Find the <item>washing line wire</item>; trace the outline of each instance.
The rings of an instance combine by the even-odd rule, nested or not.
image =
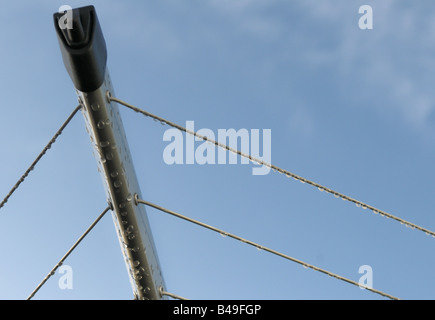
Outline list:
[[[55,142],[58,137],[62,134],[65,128],[70,122],[76,114],[81,108],[81,105],[78,105],[73,111],[48,143],[32,163],[28,169],[24,173],[12,188],[0,204],[0,210],[6,204],[14,192],[18,189],[21,184],[34,169],[37,164],[51,147]]]
[[[165,124],[191,135],[215,145],[220,148],[227,150],[240,156],[248,159],[253,163],[260,165],[266,166],[274,171],[284,175],[289,178],[293,178],[298,181],[302,182],[317,188],[319,191],[326,192],[337,198],[353,203],[359,208],[371,210],[373,213],[396,221],[403,225],[412,229],[416,229],[423,232],[427,235],[430,235],[435,238],[435,232],[405,220],[368,204],[331,189],[320,184],[295,174],[284,169],[242,152],[229,146],[209,138],[194,131],[185,128],[170,121],[130,104],[120,99],[113,97],[108,91],[107,98],[110,100],[118,103],[136,112],[160,122],[161,124]]]
[[[168,292],[164,291],[162,287],[161,286],[159,292],[161,297],[166,296],[170,297],[177,300],[184,300],[186,301],[190,299],[188,299],[175,294]]]
[[[52,269],[42,281],[33,291],[28,297],[27,300],[31,300],[35,295],[41,288],[49,279],[50,277],[54,275],[56,271],[64,262],[68,257],[76,248],[80,243],[89,233],[95,226],[111,208],[109,205],[97,218],[90,226],[80,237],[74,244]]]
[[[268,252],[301,265],[305,268],[308,268],[320,272],[329,276],[367,290],[392,300],[401,300],[396,297],[386,293],[361,284],[349,279],[333,273],[310,264],[297,259],[290,256],[277,251],[230,233],[204,223],[197,220],[193,219],[171,210],[165,208],[144,200],[140,199],[135,194],[135,204],[143,204],[158,210],[202,227],[223,235],[223,236],[232,238],[241,242],[255,247],[260,250]]]

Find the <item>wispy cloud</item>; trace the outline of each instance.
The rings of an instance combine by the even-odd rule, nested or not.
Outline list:
[[[405,122],[423,131],[430,128],[430,118],[435,110],[435,96],[428,82],[435,70],[435,64],[433,60],[433,54],[435,47],[435,24],[430,13],[423,10],[418,6],[410,6],[388,1],[384,1],[373,4],[374,19],[374,29],[363,31],[357,28],[358,16],[354,16],[358,9],[354,3],[325,0],[320,2],[305,1],[304,6],[310,13],[312,19],[319,19],[325,24],[333,27],[340,36],[337,45],[326,49],[319,47],[308,50],[304,56],[307,62],[322,65],[339,62],[340,67],[338,71],[342,82],[352,77],[365,94],[371,95],[374,107],[381,108],[386,112],[400,113]],[[340,17],[345,13],[349,16],[344,18]]]

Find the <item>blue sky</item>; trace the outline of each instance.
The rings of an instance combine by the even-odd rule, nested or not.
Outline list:
[[[435,37],[434,2],[321,0],[273,1],[256,0],[158,1],[0,1],[0,26],[3,31],[0,58],[0,83],[2,90],[0,125],[1,147],[0,194],[6,194],[78,103],[74,88],[63,65],[51,17],[64,3],[74,7],[95,4],[108,48],[108,64],[116,96],[181,125],[192,119],[197,129],[272,129],[272,163],[416,224],[435,231],[435,171],[435,98],[433,91]],[[121,107],[121,111],[143,198],[358,282],[360,265],[373,267],[373,287],[403,299],[434,299],[435,239],[272,171],[267,176],[252,176],[250,165],[167,165],[161,156],[168,143],[161,138],[168,128]],[[0,299],[25,299],[106,206],[105,194],[81,113],[77,115],[57,142],[0,212]],[[385,299],[340,281],[148,208],[148,214],[168,291],[192,299]],[[34,299],[132,299],[132,293],[112,219],[108,214],[65,262],[73,271],[73,290],[61,290],[58,285],[61,274],[54,275]],[[359,7],[366,4],[373,6],[374,30],[359,30]]]

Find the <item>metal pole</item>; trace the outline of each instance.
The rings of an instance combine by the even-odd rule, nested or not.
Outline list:
[[[94,148],[94,152],[102,178],[108,200],[113,208],[113,218],[133,290],[136,299],[162,300],[160,292],[164,291],[165,287],[163,278],[146,212],[144,206],[136,206],[133,198],[135,194],[141,194],[122,122],[117,105],[107,98],[114,93],[109,74],[106,66],[107,54],[105,42],[94,6],[86,6],[63,13],[54,13],[54,22],[65,66],[74,84],[86,123],[87,130]],[[65,23],[65,18],[72,19],[72,24]]]

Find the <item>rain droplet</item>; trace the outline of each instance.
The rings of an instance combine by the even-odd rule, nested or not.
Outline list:
[[[122,209],[126,207],[126,204],[123,202],[119,204],[119,208]]]
[[[219,234],[223,237],[227,237],[227,234],[223,233],[221,233]]]
[[[129,203],[132,199],[134,197],[129,193],[126,199]]]
[[[112,178],[114,178],[118,176],[120,174],[116,171],[114,171],[110,174]]]
[[[302,266],[306,269],[310,268],[306,265],[304,265]]]
[[[133,240],[135,237],[135,235],[131,233],[132,234],[129,234],[127,238],[130,240]]]
[[[133,266],[136,267],[138,267],[140,264],[141,263],[137,260],[133,262]]]
[[[136,278],[136,280],[141,280],[143,277],[141,275],[137,275]]]
[[[354,204],[358,207],[360,207],[362,206],[358,203]]]
[[[321,193],[322,191],[323,193],[324,189],[319,187],[318,189]]]
[[[127,216],[127,212],[125,211],[121,211],[120,215],[121,213],[121,216],[126,217]]]
[[[97,127],[100,129],[104,129],[106,125],[106,123],[102,120],[98,122]]]
[[[110,161],[113,160],[113,154],[110,152],[106,154],[106,159]]]
[[[128,226],[127,230],[126,228],[127,233],[132,233],[134,229],[134,227],[135,226],[131,225],[129,226]]]
[[[362,209],[366,210],[368,208],[366,206],[362,206]]]
[[[98,111],[100,109],[100,105],[98,104],[91,104],[91,109],[94,111]]]
[[[257,250],[262,251],[264,249],[261,247],[257,247],[256,246]]]
[[[101,141],[100,143],[100,147],[104,148],[110,145],[110,142],[108,141]]]
[[[118,180],[117,179],[114,183],[114,187],[117,188],[119,188],[122,184],[122,182]]]
[[[338,194],[334,194],[335,199],[336,198],[339,198],[339,195]]]

